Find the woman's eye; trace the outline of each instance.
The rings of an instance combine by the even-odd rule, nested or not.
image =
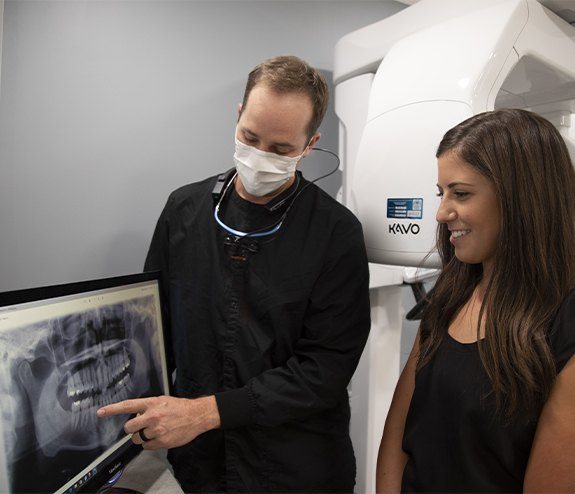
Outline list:
[[[450,196],[459,199],[463,199],[467,198],[470,194],[470,192],[462,191],[451,191],[453,192],[449,192]],[[437,197],[443,198],[444,196],[444,191],[439,190],[436,194]]]

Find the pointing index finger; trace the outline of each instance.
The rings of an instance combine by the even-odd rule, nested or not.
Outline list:
[[[107,405],[97,410],[97,417],[104,417],[122,414],[144,413],[147,408],[147,398],[141,398],[139,399],[135,399],[127,400]]]

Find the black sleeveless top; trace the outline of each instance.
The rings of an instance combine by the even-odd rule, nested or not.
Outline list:
[[[403,475],[402,492],[522,492],[523,481],[537,423],[503,423],[496,414],[494,398],[488,377],[481,363],[477,343],[462,344],[447,334],[432,361],[416,375],[415,388],[407,417],[403,440],[403,450],[410,456]],[[575,351],[575,291],[568,295],[559,310],[549,334],[549,342],[559,373]]]

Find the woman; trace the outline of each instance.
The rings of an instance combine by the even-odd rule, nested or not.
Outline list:
[[[437,246],[443,267],[424,313],[414,346],[396,387],[379,450],[377,473],[377,492],[575,492],[575,293],[575,193],[575,175],[564,141],[551,123],[531,112],[507,109],[475,115],[447,132],[437,150],[439,197]]]

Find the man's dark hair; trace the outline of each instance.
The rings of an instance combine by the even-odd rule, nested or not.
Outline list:
[[[256,66],[249,74],[243,98],[242,109],[246,107],[251,90],[258,84],[264,85],[279,94],[292,93],[303,93],[308,95],[311,101],[313,110],[311,119],[308,125],[307,132],[309,139],[315,134],[321,123],[326,112],[329,98],[329,92],[327,82],[321,73],[299,58],[294,56],[279,56],[264,61]]]

